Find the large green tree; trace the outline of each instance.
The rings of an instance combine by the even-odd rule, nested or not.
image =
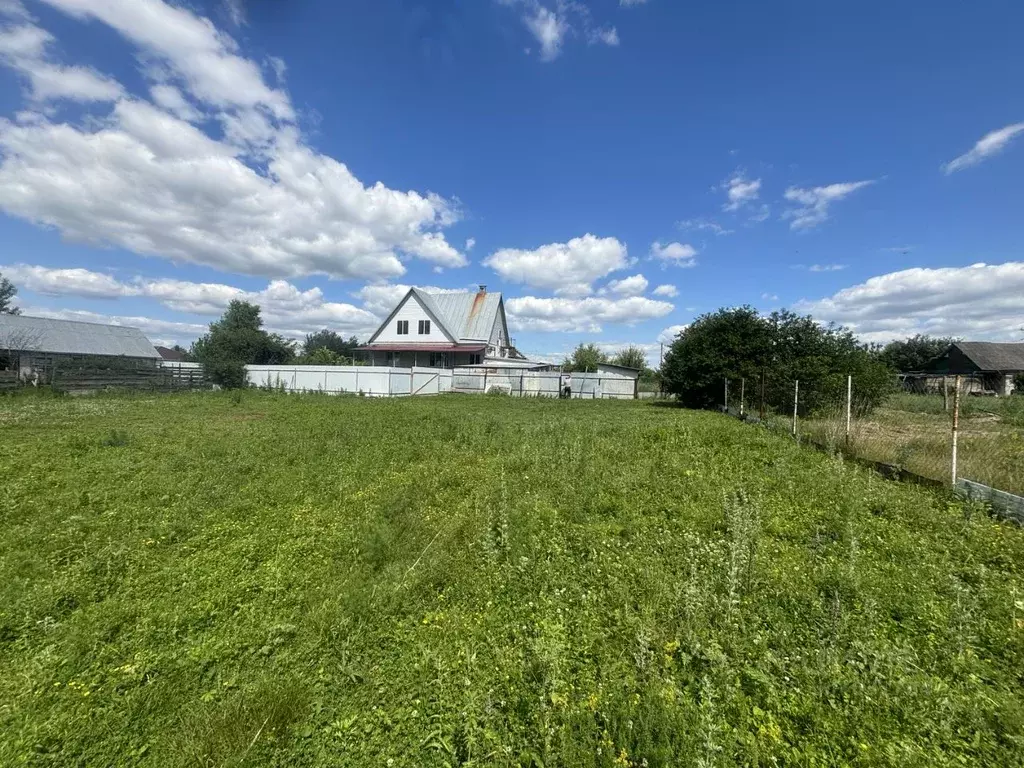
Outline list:
[[[575,349],[572,354],[563,361],[562,367],[564,371],[581,372],[596,372],[598,364],[608,362],[607,355],[594,343],[584,344],[580,343]]]
[[[17,293],[17,289],[12,282],[0,273],[0,314],[10,314],[15,315],[20,314],[20,309],[12,304]]]
[[[900,373],[918,372],[924,370],[927,364],[943,353],[949,346],[958,340],[953,337],[935,337],[919,334],[903,340],[895,340],[885,345],[878,354],[879,358],[891,368]]]
[[[295,355],[294,342],[263,330],[259,307],[248,302],[233,300],[220,320],[210,324],[210,331],[193,344],[191,353],[203,366],[207,376],[214,382],[225,388],[244,388],[246,381],[245,366],[249,364],[264,365],[283,364],[292,361]]]
[[[705,408],[723,405],[725,378],[737,385],[741,378],[747,381],[748,400],[753,408],[760,401],[762,387],[766,406],[783,411],[791,408],[795,381],[800,380],[801,412],[812,412],[841,402],[845,392],[846,377],[851,374],[855,379],[856,404],[859,410],[867,410],[881,403],[893,387],[890,370],[846,329],[834,326],[823,326],[808,316],[801,316],[785,310],[762,316],[751,306],[732,309],[722,309],[699,318],[678,336],[670,346],[661,370],[665,388],[687,406]]]
[[[618,365],[643,371],[647,368],[647,359],[646,354],[642,348],[634,345],[630,345],[621,349],[612,357],[611,362]]]

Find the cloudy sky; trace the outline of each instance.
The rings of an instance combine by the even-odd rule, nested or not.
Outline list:
[[[188,343],[237,296],[260,303],[268,327],[295,336],[324,327],[365,337],[409,285],[452,289],[484,284],[505,294],[516,345],[532,355],[559,355],[581,341],[656,346],[699,314],[723,305],[787,306],[851,326],[867,341],[923,332],[1008,341],[1024,337],[1024,192],[1024,48],[1018,43],[1024,8],[1020,3],[939,0],[923,15],[914,4],[869,1],[843,5],[797,0],[769,3],[656,0],[289,0],[194,0],[0,0],[0,271],[17,283],[25,313],[138,325],[157,343]]]

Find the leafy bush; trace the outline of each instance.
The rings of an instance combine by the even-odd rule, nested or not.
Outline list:
[[[336,352],[329,348],[325,347],[316,347],[310,352],[305,353],[295,361],[301,365],[312,365],[335,366],[348,365],[349,361]]]
[[[667,390],[688,407],[705,408],[720,406],[723,401],[725,379],[746,379],[749,402],[759,402],[763,386],[765,405],[784,412],[792,408],[795,381],[800,381],[800,410],[804,415],[841,403],[845,397],[847,376],[852,375],[856,383],[858,412],[865,413],[881,404],[893,389],[892,372],[846,329],[818,324],[813,318],[786,311],[775,312],[765,318],[750,306],[736,309],[722,309],[699,318],[679,335],[669,348],[662,369],[662,377]]]

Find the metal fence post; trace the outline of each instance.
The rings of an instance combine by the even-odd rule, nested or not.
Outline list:
[[[955,379],[953,403],[952,436],[951,467],[951,481],[953,486],[956,485],[958,473],[958,438],[961,384],[961,376],[957,375]]]
[[[947,412],[949,411],[949,393],[948,380],[945,374],[942,378],[943,401],[944,411]]]
[[[739,415],[742,420],[744,415],[745,403],[745,378],[741,378],[741,391],[740,396]]]
[[[852,400],[852,375],[848,375],[846,405],[845,441],[847,446],[849,446],[851,434]]]
[[[766,370],[762,368],[761,381],[760,404],[759,419],[762,423],[765,418],[766,390]]]
[[[799,389],[799,380],[795,380],[794,397],[792,423],[792,434],[794,438],[797,437],[798,423],[798,411]]]
[[[728,414],[729,398],[729,381],[727,376],[724,380],[724,411]]]

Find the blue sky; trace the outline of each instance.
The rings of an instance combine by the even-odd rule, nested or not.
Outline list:
[[[179,4],[150,0],[0,0],[0,271],[15,281],[27,313],[137,324],[156,342],[189,342],[236,296],[260,302],[268,327],[297,336],[323,326],[365,337],[407,285],[459,289],[482,283],[505,294],[517,346],[535,356],[560,355],[581,341],[643,344],[650,351],[697,315],[723,305],[787,306],[851,326],[867,341],[925,332],[1004,340],[1024,337],[1024,230],[1020,223],[1024,166],[1024,48],[1018,44],[1024,9],[1019,3],[930,2],[927,13],[907,3],[684,3],[667,0],[351,0],[220,0]]]

